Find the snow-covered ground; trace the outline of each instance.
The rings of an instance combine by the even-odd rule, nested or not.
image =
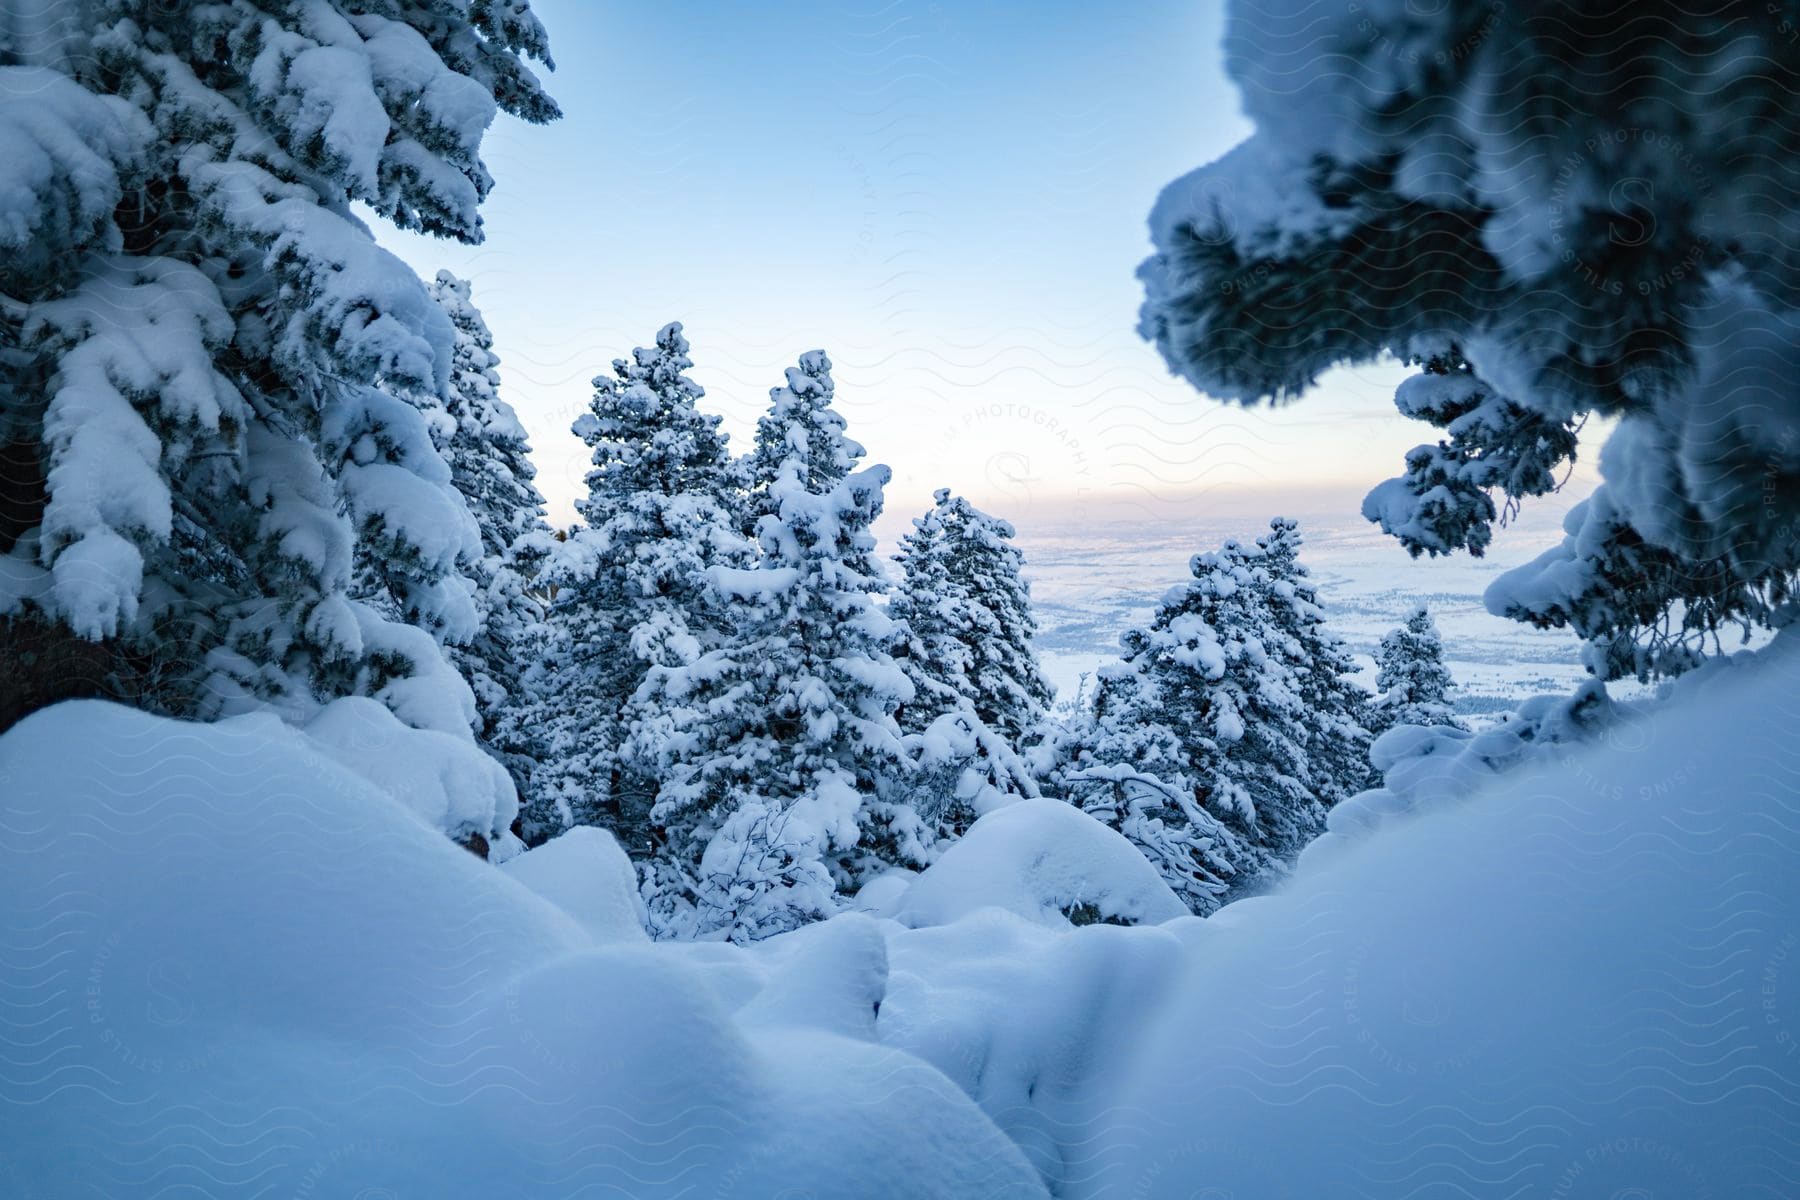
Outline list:
[[[495,1197],[1043,1194],[1021,1151],[943,1073],[871,1036],[888,966],[867,919],[810,930],[790,944],[829,953],[832,972],[768,969],[784,945],[758,952],[680,951],[593,932],[609,919],[604,895],[574,890],[566,863],[496,868],[459,849],[404,806],[265,718],[189,726],[90,701],[43,711],[0,738],[5,866],[0,887],[0,1194],[9,1197]],[[620,864],[602,845],[577,843],[545,857],[585,856],[595,872]],[[792,993],[760,1019],[753,1003],[767,984]],[[538,886],[579,910],[571,914],[531,889]]]
[[[495,868],[456,848],[405,802],[268,718],[183,725],[93,701],[46,709],[0,737],[0,1025],[0,1193],[10,1197],[117,1196],[1180,1196],[1781,1197],[1800,1193],[1800,755],[1792,738],[1800,641],[1687,677],[1669,703],[1629,713],[1593,746],[1540,745],[1513,773],[1304,862],[1279,894],[1152,926],[1069,925],[1060,916],[1089,900],[1102,916],[1154,919],[1175,911],[1155,882],[1115,869],[1111,832],[1031,801],[991,813],[939,868],[883,888],[882,904],[752,946],[646,943],[611,839],[582,830]]]

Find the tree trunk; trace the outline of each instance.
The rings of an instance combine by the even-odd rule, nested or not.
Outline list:
[[[0,618],[0,732],[37,710],[66,699],[99,697],[123,700],[117,672],[119,664],[116,649],[108,643],[87,641],[62,628],[32,616]]]

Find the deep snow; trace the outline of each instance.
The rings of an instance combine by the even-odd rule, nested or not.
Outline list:
[[[627,865],[606,836],[581,831],[492,867],[450,844],[430,820],[269,718],[189,726],[90,701],[42,711],[0,738],[0,1021],[0,1192],[9,1196],[247,1195],[605,1196],[1081,1196],[1794,1196],[1800,1181],[1800,750],[1792,742],[1800,640],[1782,637],[1766,650],[1686,677],[1668,701],[1623,715],[1591,745],[1523,740],[1505,774],[1439,769],[1445,780],[1306,860],[1278,894],[1154,926],[1069,926],[1059,918],[1075,864],[1106,872],[1105,839],[1058,838],[1039,801],[997,809],[961,845],[991,876],[947,856],[924,876],[889,880],[884,911],[912,911],[915,928],[876,913],[854,913],[752,946],[648,944],[631,931]],[[1081,895],[1134,894],[1129,881],[1096,879]]]
[[[767,1029],[733,1021],[699,969],[668,949],[594,942],[577,919],[454,845],[404,807],[265,719],[203,726],[169,722],[94,701],[39,712],[0,739],[5,868],[0,881],[0,1004],[6,1032],[0,1047],[0,1158],[14,1185],[6,1196],[493,1196],[860,1195],[1043,1194],[1018,1150],[944,1076],[905,1052],[810,1027]]]

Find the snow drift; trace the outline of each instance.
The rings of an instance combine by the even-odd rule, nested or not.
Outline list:
[[[904,1052],[811,1029],[754,1030],[734,1022],[694,966],[647,945],[596,945],[578,921],[448,841],[409,810],[268,718],[202,726],[163,720],[99,702],[78,702],[39,712],[0,738],[0,855],[0,1100],[0,1191],[9,1196],[208,1194],[338,1197],[390,1193],[439,1197],[842,1194],[1042,1196],[1042,1187],[1017,1150],[941,1072]]]
[[[1800,641],[1786,636],[1763,654],[1742,656],[1679,681],[1671,698],[1582,746],[1546,743],[1481,789],[1307,861],[1281,894],[1228,907],[1141,1039],[1117,1089],[1095,1100],[1102,1151],[1088,1196],[1191,1196],[1200,1184],[1219,1196],[1770,1197],[1800,1195],[1800,748],[1790,736],[1799,709]]]
[[[1044,801],[1001,808],[930,872],[894,881],[893,911],[940,894],[933,925],[853,913],[754,945],[646,943],[635,931],[624,862],[605,835],[562,837],[496,868],[449,844],[414,798],[393,798],[270,718],[190,726],[91,701],[42,711],[0,738],[0,1021],[0,1194],[24,1196],[176,1194],[518,1196],[1243,1196],[1793,1196],[1800,1180],[1800,757],[1791,740],[1800,639],[1782,636],[1768,649],[1685,676],[1666,701],[1586,731],[1587,743],[1514,735],[1501,774],[1495,747],[1453,738],[1391,811],[1338,835],[1276,894],[1156,925],[1070,927],[1060,906],[1129,896],[1153,920],[1157,893],[1113,872],[1104,837],[1058,837]]]
[[[648,942],[635,869],[611,833],[591,826],[580,826],[502,863],[504,872],[575,919],[596,943]]]
[[[1189,913],[1140,851],[1118,833],[1082,811],[1059,800],[1035,798],[1017,801],[984,815],[895,901],[895,918],[909,926],[942,925],[985,907],[997,907],[1035,922],[1064,926],[1073,912],[1085,909],[1094,919],[1120,924],[1161,923]]]

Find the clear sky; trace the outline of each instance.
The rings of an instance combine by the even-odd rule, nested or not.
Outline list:
[[[1392,412],[1393,367],[1333,374],[1310,400],[1281,412],[1229,410],[1172,379],[1134,329],[1140,289],[1132,273],[1149,248],[1143,220],[1162,184],[1223,152],[1250,131],[1220,65],[1218,3],[1141,0],[1125,6],[1061,0],[827,0],[772,4],[535,0],[560,67],[548,80],[566,116],[547,128],[500,119],[485,152],[497,186],[486,208],[487,244],[472,248],[384,231],[380,236],[428,276],[445,266],[468,278],[497,338],[506,393],[529,428],[553,519],[567,520],[587,459],[567,425],[586,403],[590,378],[670,319],[685,322],[700,381],[740,446],[785,366],[812,347],[829,350],[851,433],[895,472],[888,512],[916,513],[942,485],[1024,525],[1036,518],[1169,519],[1258,491],[1370,484],[1398,470],[1403,452],[1430,432]]]

